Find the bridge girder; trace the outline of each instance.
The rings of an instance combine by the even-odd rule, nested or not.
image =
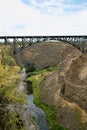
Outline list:
[[[14,50],[16,53],[19,49],[20,47],[20,50],[26,47],[35,43],[42,42],[42,41],[46,41],[49,40],[47,41],[51,40],[60,41],[67,42],[73,45],[79,49],[81,48],[79,47],[81,43],[81,46],[85,45],[83,44],[87,42],[87,35],[78,36],[80,35],[76,36],[0,36],[0,40],[4,40],[4,44],[6,45],[10,45],[9,44],[13,45]],[[82,52],[82,49],[81,50]],[[84,53],[84,50],[83,51]]]

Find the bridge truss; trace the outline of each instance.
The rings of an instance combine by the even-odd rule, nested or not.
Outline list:
[[[20,50],[25,48],[26,47],[35,43],[46,41],[61,41],[71,44],[83,52],[86,52],[85,47],[86,45],[87,47],[87,37],[86,35],[82,35],[84,36],[0,36],[0,40],[2,40],[5,45],[9,45],[9,44],[13,46],[14,49],[14,53],[18,52]],[[87,48],[86,46],[86,50]]]

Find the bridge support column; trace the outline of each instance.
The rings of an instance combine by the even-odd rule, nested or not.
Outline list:
[[[16,38],[13,39],[13,45],[14,53],[15,55],[17,51],[16,46]]]
[[[29,45],[32,45],[33,41],[32,37],[31,39],[30,37]]]
[[[6,36],[4,40],[5,45],[9,44],[8,43]]]
[[[25,48],[25,44],[24,46],[25,42],[24,44],[25,40],[26,39],[22,38],[22,46],[21,47],[22,49]]]

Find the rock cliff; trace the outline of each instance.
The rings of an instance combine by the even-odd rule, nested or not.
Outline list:
[[[87,130],[87,54],[83,54],[77,49],[70,45],[66,45],[62,50],[61,54],[60,58],[61,57],[58,70],[46,77],[42,84],[41,88],[42,94],[41,93],[41,98],[43,102],[52,105],[54,105],[57,111],[57,122],[61,124],[63,126],[67,128],[70,128],[70,130]]]
[[[22,66],[27,63],[34,63],[38,68],[42,68],[53,65],[54,64],[58,64],[58,66],[59,66],[57,71],[53,72],[48,76],[45,78],[41,85],[41,98],[44,103],[54,106],[57,112],[57,116],[56,118],[57,122],[66,128],[68,128],[71,130],[87,130],[87,54],[84,54],[80,51],[71,45],[63,43],[48,43],[44,42],[46,43],[41,43],[35,44],[24,49],[24,50],[17,54],[15,56],[19,65]]]

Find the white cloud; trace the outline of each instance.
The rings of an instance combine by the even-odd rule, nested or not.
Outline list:
[[[34,6],[30,6],[25,4],[20,1],[22,0],[0,0],[0,35],[61,35],[78,34],[86,34],[87,30],[86,31],[87,25],[87,10],[80,11],[78,12],[74,12],[70,14],[65,11],[64,10],[61,6],[62,6],[61,3],[61,1],[58,3],[57,0],[51,0],[51,2],[49,3],[45,0],[44,4],[43,5],[34,2],[37,2],[34,0],[32,0]],[[46,5],[47,12],[51,12],[49,13],[41,12],[41,11],[34,7],[37,5],[38,6],[40,5],[45,7]],[[59,10],[55,10],[55,8],[51,8],[49,7],[56,4],[55,3],[56,1],[60,6],[61,7],[56,8]],[[67,4],[66,6],[68,6]],[[52,10],[54,9],[54,11]]]

